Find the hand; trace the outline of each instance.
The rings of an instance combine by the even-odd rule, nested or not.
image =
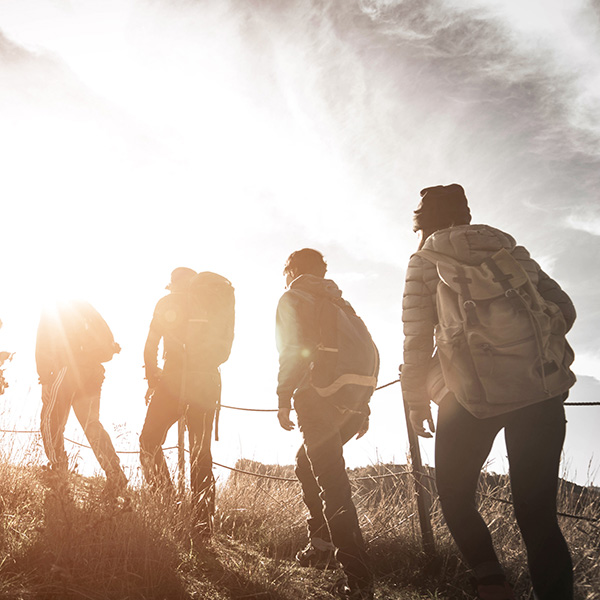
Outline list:
[[[293,430],[295,427],[294,421],[291,421],[290,416],[291,408],[279,408],[278,411],[277,417],[279,421],[280,425],[284,430],[289,431]]]
[[[367,416],[364,420],[360,427],[358,431],[355,439],[359,439],[364,436],[367,432],[369,428],[369,417]]]
[[[419,436],[426,438],[431,438],[433,437],[432,433],[435,432],[435,428],[429,405],[414,409],[410,409],[409,414],[409,419],[415,433]],[[426,430],[422,424],[426,421],[432,434]]]
[[[156,389],[162,375],[162,369],[156,368],[151,374],[147,374],[146,378],[148,382],[148,387],[152,390]]]

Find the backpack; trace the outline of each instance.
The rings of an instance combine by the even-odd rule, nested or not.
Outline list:
[[[107,362],[111,360],[114,354],[120,352],[120,347],[115,342],[112,332],[103,317],[87,302],[76,302],[60,315],[64,330],[67,332],[68,343],[75,363],[81,365],[89,365]]]
[[[220,378],[216,381],[214,371],[229,358],[234,337],[235,309],[234,288],[226,278],[211,272],[201,272],[192,278],[187,293],[187,322],[185,330],[184,353],[184,386],[183,401],[187,404],[202,401],[209,409],[209,405],[214,406],[220,387]]]
[[[362,390],[368,400],[376,387],[379,368],[379,354],[368,330],[361,318],[357,316],[351,305],[341,298],[335,299],[325,297],[318,300],[320,304],[317,309],[318,336],[319,340],[311,367],[310,376],[311,385],[320,396],[337,400],[345,399],[341,392],[346,393],[345,386],[352,385],[356,391]]]
[[[465,265],[445,255],[429,250],[422,250],[416,253],[436,265],[440,281],[437,287],[436,299],[438,322],[435,328],[435,339],[446,385],[473,415],[480,418],[501,414],[566,392],[576,381],[569,367],[573,359],[573,353],[565,339],[566,325],[561,311],[554,303],[544,300],[521,265],[506,249],[502,249],[477,266]]]

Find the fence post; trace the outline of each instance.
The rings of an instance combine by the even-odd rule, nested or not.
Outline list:
[[[415,483],[415,489],[417,506],[423,546],[424,551],[428,554],[433,554],[435,550],[435,544],[430,516],[431,498],[429,492],[430,488],[426,479],[422,463],[418,437],[410,423],[408,406],[403,397],[403,403],[409,442],[411,468]],[[399,373],[400,380],[402,366],[400,364]]]
[[[183,414],[178,421],[178,491],[180,496],[183,496],[185,489],[185,427],[186,420]]]

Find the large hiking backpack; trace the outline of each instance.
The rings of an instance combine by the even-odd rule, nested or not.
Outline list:
[[[477,266],[465,265],[449,257],[430,250],[421,250],[417,254],[436,265],[439,277],[436,299],[438,320],[435,330],[435,339],[446,385],[473,415],[481,418],[504,413],[566,392],[575,383],[575,375],[568,369],[573,359],[573,353],[565,339],[566,325],[560,309],[553,303],[543,299],[518,261],[507,250],[502,249]]]
[[[351,305],[341,298],[335,299],[325,297],[319,300],[320,304],[317,309],[318,315],[319,341],[311,368],[311,385],[320,396],[335,399],[345,386],[362,387],[366,401],[376,388],[379,369],[379,354],[368,330],[361,318],[357,316]]]
[[[226,278],[211,272],[202,272],[191,279],[187,294],[187,322],[184,346],[184,387],[183,400],[188,404],[192,402],[201,402],[207,406],[213,405],[221,383],[215,380],[215,370],[229,358],[234,337],[235,307],[234,288]]]

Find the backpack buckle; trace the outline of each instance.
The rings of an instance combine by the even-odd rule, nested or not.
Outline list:
[[[475,326],[480,324],[476,311],[476,303],[472,300],[465,300],[463,303],[463,307],[465,311],[467,319],[467,323]]]

